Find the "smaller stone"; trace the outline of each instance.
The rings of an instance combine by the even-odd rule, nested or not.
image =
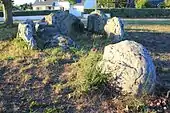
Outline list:
[[[119,18],[118,17],[114,17],[110,19],[108,19],[107,23],[104,27],[104,29],[108,36],[108,38],[113,38],[113,42],[118,42],[123,40],[124,38],[124,25],[123,21]]]
[[[160,103],[158,101],[157,106],[160,106]]]
[[[74,47],[76,44],[75,43],[70,37],[58,34],[58,35],[55,36],[51,39],[46,42],[46,43],[50,43],[49,44],[48,46],[53,47],[60,46],[61,47],[65,50],[66,50],[70,47]]]
[[[87,27],[88,31],[94,32],[97,33],[104,33],[104,27],[107,21],[108,17],[101,11],[95,11],[91,13],[88,17]]]
[[[167,107],[163,107],[164,110],[167,110]]]

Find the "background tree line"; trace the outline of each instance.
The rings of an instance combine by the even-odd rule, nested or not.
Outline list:
[[[99,8],[134,8],[132,7],[141,8],[145,8],[150,7],[150,5],[148,0],[97,0],[98,9]],[[10,25],[14,24],[13,23],[12,13],[14,1],[12,0],[0,0],[0,4],[1,3],[3,7],[4,8],[0,7],[0,11],[1,10],[3,9],[4,19],[5,24]],[[160,4],[160,7],[165,8],[169,8],[170,6],[170,0],[166,0]],[[22,10],[31,9],[32,9],[32,4],[23,4],[22,6],[21,4]],[[76,0],[67,0],[72,4],[74,4]]]
[[[135,7],[134,2],[134,0],[97,0],[98,6],[100,8],[124,8]]]

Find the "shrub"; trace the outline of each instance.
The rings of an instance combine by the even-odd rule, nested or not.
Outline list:
[[[42,11],[13,11],[13,16],[36,16],[45,15],[49,15],[49,14],[57,11],[59,10],[44,10]],[[3,15],[3,12],[0,12],[0,17],[4,16]]]
[[[111,9],[98,9],[106,13],[112,14],[111,15],[111,17],[118,16],[116,17],[127,18],[170,18],[170,9],[154,8],[146,8],[148,9],[144,8],[142,9],[128,8],[115,8]],[[53,11],[19,11],[13,12],[13,16],[32,16],[43,15],[47,15],[51,13],[52,12],[56,12],[56,10],[51,10]],[[85,9],[85,12],[83,13],[88,14],[90,13],[95,10],[91,9]],[[3,13],[1,11],[0,13],[0,17],[3,17]]]
[[[170,18],[170,9],[154,8],[145,8],[141,9],[129,8],[123,8],[119,9],[98,9],[106,13],[108,13],[112,16],[110,17],[115,17],[115,16],[123,18]],[[86,8],[85,13],[89,13],[93,11],[92,9],[87,9]]]
[[[0,11],[3,11],[3,7],[4,6],[0,5]]]
[[[150,4],[149,4],[148,0],[135,0],[135,7],[140,9],[141,8],[150,8]]]
[[[165,4],[166,8],[170,8],[170,0],[165,0]]]
[[[170,8],[170,1],[168,0],[166,0],[160,4],[159,7],[162,8]]]

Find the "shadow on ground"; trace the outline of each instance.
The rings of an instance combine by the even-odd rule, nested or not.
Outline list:
[[[170,46],[170,33],[163,33],[147,32],[128,32],[127,35],[128,33],[128,38],[129,40],[133,40],[140,43],[146,47],[146,49],[147,47],[149,51],[156,53],[169,53],[170,51],[169,44]]]
[[[74,106],[72,101],[67,99],[66,95],[70,92],[69,88],[68,90],[61,94],[57,92],[56,92],[54,87],[65,82],[62,78],[62,74],[64,70],[64,65],[51,65],[47,67],[37,67],[36,64],[32,67],[26,69],[22,72],[21,73],[21,68],[27,65],[34,64],[33,61],[24,60],[23,64],[18,62],[13,61],[9,61],[5,66],[4,63],[0,65],[0,101],[0,111],[3,112],[9,113],[14,112],[37,112],[41,113],[47,111],[51,109],[55,112],[65,111],[66,112],[74,111]]]
[[[170,88],[170,83],[169,85],[170,77],[170,47],[169,49],[170,43],[170,33],[165,33],[147,32],[127,32],[127,35],[129,40],[133,40],[140,43],[146,47],[151,53],[151,55],[154,61],[154,63],[156,67],[157,74],[160,78],[162,81],[162,83],[164,83],[166,82],[167,87]]]

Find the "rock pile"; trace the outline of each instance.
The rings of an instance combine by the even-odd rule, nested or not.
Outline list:
[[[55,35],[57,36],[53,36],[52,39],[47,40],[47,43],[45,44],[49,44],[46,46],[50,45],[50,47],[56,47],[56,45],[57,45],[63,48],[63,50],[66,50],[70,48],[68,47],[76,47],[76,44],[75,43],[70,37],[62,35]]]
[[[25,22],[19,24],[18,29],[18,37],[20,37],[24,39],[28,44],[31,48],[35,48],[38,44],[39,47],[40,45],[44,47],[45,46],[51,47],[58,46],[62,46],[62,48],[68,48],[68,46],[73,45],[75,44],[70,44],[70,42],[75,42],[71,39],[73,38],[74,39],[78,35],[84,32],[84,24],[75,16],[64,11],[57,11],[56,13],[52,13],[44,18],[39,22],[38,23],[34,23],[32,20],[28,20]],[[40,43],[41,41],[41,45]]]
[[[88,31],[101,34],[106,33],[107,33],[108,38],[112,38],[113,40],[113,42],[118,42],[122,40],[123,40],[124,36],[124,24],[122,20],[123,19],[117,18],[119,17],[114,17],[110,19],[108,19],[107,15],[105,15],[102,11],[98,11],[98,10],[93,12],[88,16],[87,27]]]

